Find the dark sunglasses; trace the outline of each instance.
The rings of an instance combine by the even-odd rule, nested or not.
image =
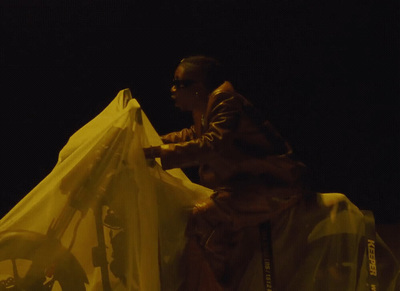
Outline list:
[[[188,80],[184,80],[174,79],[172,82],[172,86],[175,86],[177,88],[185,88],[190,86],[196,82],[197,81],[186,79]]]

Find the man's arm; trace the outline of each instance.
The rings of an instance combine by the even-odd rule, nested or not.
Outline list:
[[[146,157],[160,157],[162,165],[164,169],[181,168],[199,165],[205,161],[212,159],[214,155],[224,150],[224,144],[231,141],[232,135],[237,127],[240,118],[242,103],[233,96],[228,96],[222,93],[216,98],[215,105],[208,116],[208,124],[204,134],[197,138],[184,142],[165,144],[147,151]]]
[[[168,144],[173,143],[183,142],[195,139],[196,137],[196,133],[194,129],[194,126],[189,127],[191,128],[187,128],[180,130],[182,131],[174,132],[161,136],[161,140],[162,140],[164,144]]]

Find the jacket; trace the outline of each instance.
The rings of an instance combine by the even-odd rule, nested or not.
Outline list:
[[[249,101],[235,91],[229,82],[225,82],[209,95],[206,113],[198,120],[194,120],[195,126],[162,136],[162,140],[165,144],[160,147],[160,156],[162,165],[164,169],[198,166],[201,184],[214,189],[222,187],[226,187],[239,190],[263,187],[297,187],[301,182],[301,178],[304,166],[290,158],[292,151],[290,146],[273,127],[273,126],[260,115]]]

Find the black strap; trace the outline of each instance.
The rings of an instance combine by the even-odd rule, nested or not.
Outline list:
[[[270,222],[266,222],[262,224],[261,223],[260,228],[261,247],[262,253],[262,257],[263,275],[265,291],[273,291],[273,267],[272,250],[271,227]]]
[[[378,287],[378,274],[376,252],[375,253],[376,245],[376,238],[375,221],[373,213],[371,211],[363,210],[364,217],[365,223],[365,231],[366,253],[366,266],[368,274],[367,279],[367,289],[365,290],[371,291],[375,291],[379,290]]]

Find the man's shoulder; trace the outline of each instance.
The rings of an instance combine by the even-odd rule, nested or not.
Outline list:
[[[248,103],[248,102],[242,95],[235,91],[232,85],[228,82],[224,82],[224,83],[212,92],[209,97],[209,105],[211,108],[216,106],[222,103],[222,104],[238,106],[242,106],[246,103]]]

